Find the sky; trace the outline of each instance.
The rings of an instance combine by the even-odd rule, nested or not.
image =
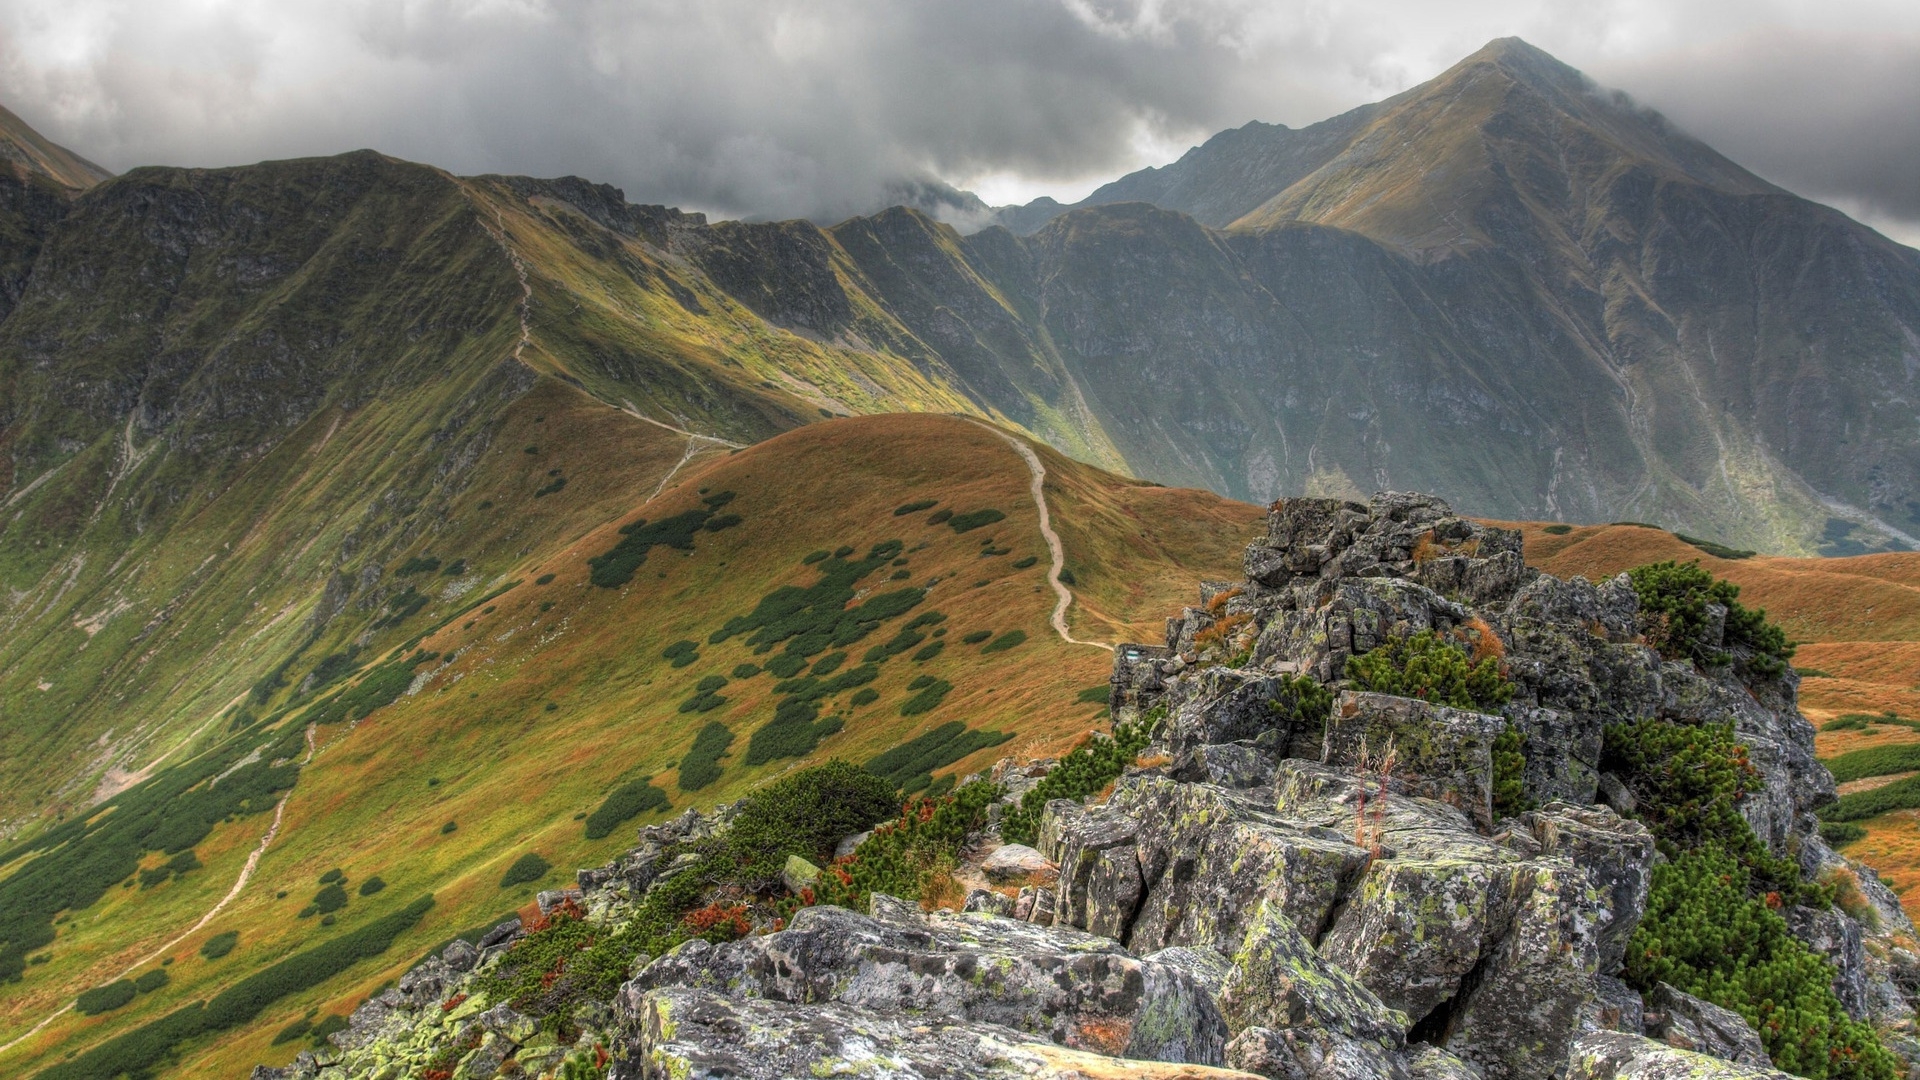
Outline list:
[[[1920,9],[1916,0],[954,0],[0,0],[0,100],[48,136],[116,172],[141,164],[222,165],[371,148],[465,173],[575,174],[622,187],[631,201],[665,203],[721,216],[834,218],[881,207],[905,185],[940,179],[1001,205],[1045,194],[1069,202],[1129,170],[1170,161],[1214,132],[1253,120],[1304,125],[1422,82],[1496,37],[1517,35],[1652,107],[1770,181],[1830,204],[1906,243],[1920,246]]]

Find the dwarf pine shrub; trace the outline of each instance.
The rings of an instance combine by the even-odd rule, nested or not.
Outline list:
[[[1080,800],[1099,791],[1118,778],[1148,744],[1150,729],[1162,718],[1151,713],[1139,723],[1117,725],[1112,737],[1096,734],[1067,755],[1022,797],[1020,804],[1003,815],[1000,826],[1001,839],[1011,843],[1033,844],[1036,840],[1040,815],[1048,801],[1057,798]]]

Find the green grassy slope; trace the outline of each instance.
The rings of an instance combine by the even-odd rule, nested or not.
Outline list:
[[[383,958],[274,1002],[254,1024],[188,1045],[179,1075],[221,1075],[292,1055],[302,1043],[271,1044],[274,1033],[311,1010],[341,1013],[434,941],[495,917],[630,843],[631,829],[688,805],[712,806],[794,766],[833,754],[861,761],[952,720],[1015,737],[937,770],[941,775],[980,768],[1003,754],[1054,752],[1086,732],[1096,715],[1077,695],[1107,677],[1109,653],[1061,642],[1046,625],[1053,601],[1026,466],[998,434],[963,419],[888,415],[813,425],[735,453],[715,453],[681,470],[657,500],[629,490],[627,507],[575,540],[532,544],[496,576],[520,583],[417,641],[444,606],[422,612],[406,631],[374,633],[357,659],[371,672],[394,645],[436,652],[408,694],[355,723],[323,726],[254,880],[221,916],[167,951],[170,985],[100,1017],[64,1016],[0,1060],[22,1075],[257,972],[290,952],[354,931],[430,892],[436,904]],[[1261,511],[1199,492],[1143,486],[1048,454],[1050,507],[1093,608],[1069,616],[1078,635],[1146,637],[1196,579],[1229,575]],[[759,653],[746,632],[713,643],[713,634],[783,586],[814,584],[823,572],[891,540],[901,549],[854,584],[860,604],[899,590],[925,589],[924,597],[844,646],[818,647],[810,664],[844,651],[843,675],[883,646],[872,679],[820,698],[817,715],[842,723],[809,754],[747,764],[756,737],[788,692],[771,670],[737,679],[739,664],[768,665],[789,651],[788,638]],[[86,987],[106,981],[186,928],[229,887],[272,816],[255,810],[222,822],[194,849],[203,867],[143,890],[137,883],[67,917],[22,982],[0,988],[0,1043],[13,1038]],[[623,525],[737,513],[738,523],[692,532],[689,549],[654,546],[617,588],[593,585],[594,560],[621,543]],[[672,802],[590,841],[581,819],[622,783],[650,779]],[[297,693],[324,649],[316,646],[259,709],[265,737],[297,737],[303,712],[330,692]],[[682,791],[679,767],[699,730],[717,721],[734,735],[714,782]],[[345,871],[349,901],[330,928],[298,917],[335,866]],[[542,879],[502,889],[506,867],[531,850],[554,866]],[[927,712],[902,712],[923,678],[951,686]],[[680,711],[710,676],[726,678],[716,709]],[[1005,516],[963,533],[935,516],[990,509]],[[238,932],[239,946],[221,959],[202,959],[199,945],[221,932]],[[993,653],[968,635],[1018,631],[1025,642]],[[666,654],[684,640],[698,658],[678,667]],[[658,430],[608,409],[617,428]],[[376,875],[386,888],[366,898],[356,888]],[[544,426],[557,423],[561,408],[543,403]],[[917,640],[890,647],[915,620]],[[901,515],[896,508],[930,499],[935,505]]]

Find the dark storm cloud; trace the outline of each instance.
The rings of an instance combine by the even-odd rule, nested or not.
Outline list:
[[[1889,39],[1885,27],[1920,35],[1920,21],[1874,0],[1838,0],[1807,11],[1713,0],[1650,6],[1625,0],[1490,0],[1444,5],[1402,0],[1326,4],[1217,0],[626,0],[0,0],[0,99],[57,139],[117,170],[143,163],[225,164],[368,147],[466,172],[574,173],[622,185],[631,198],[743,215],[829,217],[871,208],[902,183],[936,178],[1010,195],[1079,186],[1170,157],[1216,130],[1255,119],[1303,124],[1418,83],[1497,35],[1518,34],[1640,97],[1774,180],[1892,219],[1920,218],[1911,181],[1914,143],[1914,42]],[[1817,18],[1818,39],[1803,35],[1802,18]]]

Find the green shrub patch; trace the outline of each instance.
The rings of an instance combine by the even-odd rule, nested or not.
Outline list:
[[[912,659],[916,662],[925,662],[938,656],[945,647],[945,642],[941,640],[936,640],[914,652]]]
[[[1872,747],[1842,754],[1825,762],[1836,782],[1843,783],[1870,777],[1920,770],[1920,742]]]
[[[374,895],[386,888],[386,883],[377,876],[369,878],[360,885],[357,891],[360,896],[365,897]]]
[[[902,789],[921,790],[930,784],[932,771],[952,764],[982,749],[1001,744],[1012,738],[1012,733],[967,728],[962,721],[950,721],[926,732],[870,760],[864,767]]]
[[[120,1008],[133,1001],[137,994],[134,982],[125,978],[114,982],[81,992],[76,999],[76,1010],[83,1015],[93,1016]]]
[[[1038,560],[1038,556],[1027,556],[1015,561],[1011,564],[1014,569],[1020,570],[1029,568],[1037,564]]]
[[[1110,683],[1104,682],[1086,688],[1080,691],[1075,699],[1079,703],[1096,703],[1105,704],[1110,700],[1112,687]]]
[[[336,867],[320,875],[318,882],[322,885],[345,882],[346,878],[344,871]]]
[[[214,935],[204,942],[200,950],[201,955],[208,960],[220,959],[232,952],[239,940],[238,931],[225,931]]]
[[[442,560],[430,555],[412,556],[404,562],[395,572],[397,576],[409,576],[414,574],[431,572],[440,568]]]
[[[1149,712],[1146,723],[1118,725],[1111,737],[1096,735],[1078,746],[1025,794],[1020,797],[1020,804],[1000,818],[1000,838],[1011,844],[1031,844],[1039,837],[1040,813],[1050,799],[1083,799],[1116,780],[1147,746],[1148,731],[1159,719]]]
[[[345,907],[348,902],[348,897],[343,886],[337,882],[325,886],[316,893],[311,903],[319,914],[329,914]]]
[[[920,715],[931,711],[939,705],[953,688],[952,684],[944,680],[934,679],[902,703],[899,711],[902,716]]]
[[[1838,848],[1864,838],[1867,831],[1858,825],[1847,822],[1822,822],[1819,826],[1820,835],[1829,845]]]
[[[388,949],[395,938],[418,923],[433,903],[431,895],[361,928],[294,955],[248,977],[204,1003],[197,1002],[112,1039],[38,1073],[37,1080],[92,1080],[123,1075],[143,1076],[168,1059],[180,1044],[193,1038],[229,1030],[251,1021],[280,998],[315,986]]]
[[[1552,524],[1547,526],[1542,530],[1549,535],[1566,535],[1572,532],[1573,526],[1566,524]]]
[[[546,875],[551,868],[551,864],[537,853],[530,852],[523,855],[511,865],[501,880],[500,888],[508,888],[522,884],[538,881]]]
[[[168,973],[162,968],[156,968],[143,973],[133,980],[133,986],[137,992],[144,994],[153,992],[166,986],[171,981]]]
[[[761,667],[752,663],[742,663],[735,666],[731,672],[731,678],[741,680],[751,678],[760,673]]]
[[[826,676],[837,670],[847,659],[848,654],[843,651],[828,654],[814,663],[810,672],[812,676]]]
[[[807,658],[798,654],[784,653],[767,660],[766,669],[778,678],[785,679],[793,677],[808,666]]]
[[[850,610],[846,606],[854,597],[858,581],[886,565],[904,546],[897,540],[875,545],[865,558],[852,562],[837,554],[819,563],[820,579],[811,586],[782,586],[762,598],[752,613],[732,618],[708,638],[715,645],[745,633],[748,645],[763,653],[784,642],[788,653],[809,657],[854,643],[873,631],[881,622],[905,613],[924,599],[924,589],[908,588],[874,595]]]
[[[532,495],[536,498],[540,498],[557,493],[566,487],[568,479],[565,475],[555,477],[547,484],[536,490]]]
[[[627,584],[655,546],[664,546],[683,551],[694,550],[693,537],[716,516],[712,509],[687,511],[652,523],[643,518],[622,527],[623,538],[611,549],[588,560],[591,583],[604,588],[618,588]]]
[[[933,876],[954,864],[967,837],[985,824],[987,807],[999,796],[999,787],[985,782],[974,782],[948,796],[916,798],[907,804],[897,818],[875,828],[848,862],[826,866],[814,895],[800,900],[841,906],[866,911],[873,893],[879,892],[912,900],[922,899]]]
[[[925,499],[909,502],[898,507],[894,511],[894,516],[904,516],[934,507],[938,503],[938,499]]]
[[[930,515],[927,521],[928,525],[938,525],[946,522],[954,516],[951,508],[943,508]]]
[[[1009,650],[1022,644],[1027,640],[1027,634],[1022,630],[1016,629],[1007,632],[994,639],[981,650],[982,654],[989,654]]]
[[[722,769],[718,762],[734,741],[734,734],[725,725],[710,722],[697,734],[691,747],[683,758],[679,767],[678,785],[682,791],[696,791],[709,785],[721,775]]]
[[[879,699],[879,692],[871,688],[867,688],[857,691],[849,700],[850,704],[857,707],[871,704]]]
[[[1493,656],[1473,663],[1463,648],[1429,630],[1409,636],[1393,636],[1376,648],[1347,660],[1346,674],[1358,690],[1415,698],[1454,708],[1493,711],[1510,701],[1515,691]]]
[[[1879,787],[1842,796],[1836,801],[1821,808],[1818,813],[1822,820],[1830,822],[1849,822],[1865,820],[1895,811],[1920,807],[1920,775],[1892,782]]]
[[[789,698],[780,702],[771,721],[754,732],[750,739],[744,763],[752,767],[783,757],[800,757],[812,752],[823,739],[841,730],[845,722],[835,715],[820,720],[818,706],[813,698]]]
[[[961,641],[965,644],[977,644],[985,641],[994,635],[991,630],[979,630],[970,632],[962,636]]]
[[[1740,560],[1752,557],[1758,553],[1752,550],[1734,548],[1714,541],[1692,537],[1685,534],[1676,532],[1676,538],[1715,557],[1728,560]]]
[[[1748,609],[1738,603],[1739,587],[1709,574],[1695,562],[1683,564],[1667,561],[1629,570],[1629,577],[1640,603],[1640,624],[1649,644],[1670,660],[1687,659],[1704,668],[1734,662],[1739,673],[1747,677],[1772,678],[1783,674],[1794,651],[1782,629],[1766,620],[1764,610]],[[1709,604],[1726,608],[1722,647],[1710,644],[1705,637],[1710,621]]]
[[[964,533],[1003,520],[1006,515],[997,509],[985,508],[954,515],[945,523],[956,533]]]
[[[399,699],[411,685],[416,665],[425,662],[425,654],[416,654],[412,657],[392,660],[374,667],[355,685],[339,691],[330,698],[314,704],[305,711],[294,726],[301,727],[309,723],[324,725],[356,722]]]
[[[670,808],[670,800],[665,792],[651,783],[650,779],[640,779],[627,782],[614,789],[585,820],[585,834],[587,839],[599,839],[611,834],[615,828],[645,812]],[[539,858],[531,855],[522,859],[523,864],[529,858]],[[503,880],[503,888],[512,883]]]

